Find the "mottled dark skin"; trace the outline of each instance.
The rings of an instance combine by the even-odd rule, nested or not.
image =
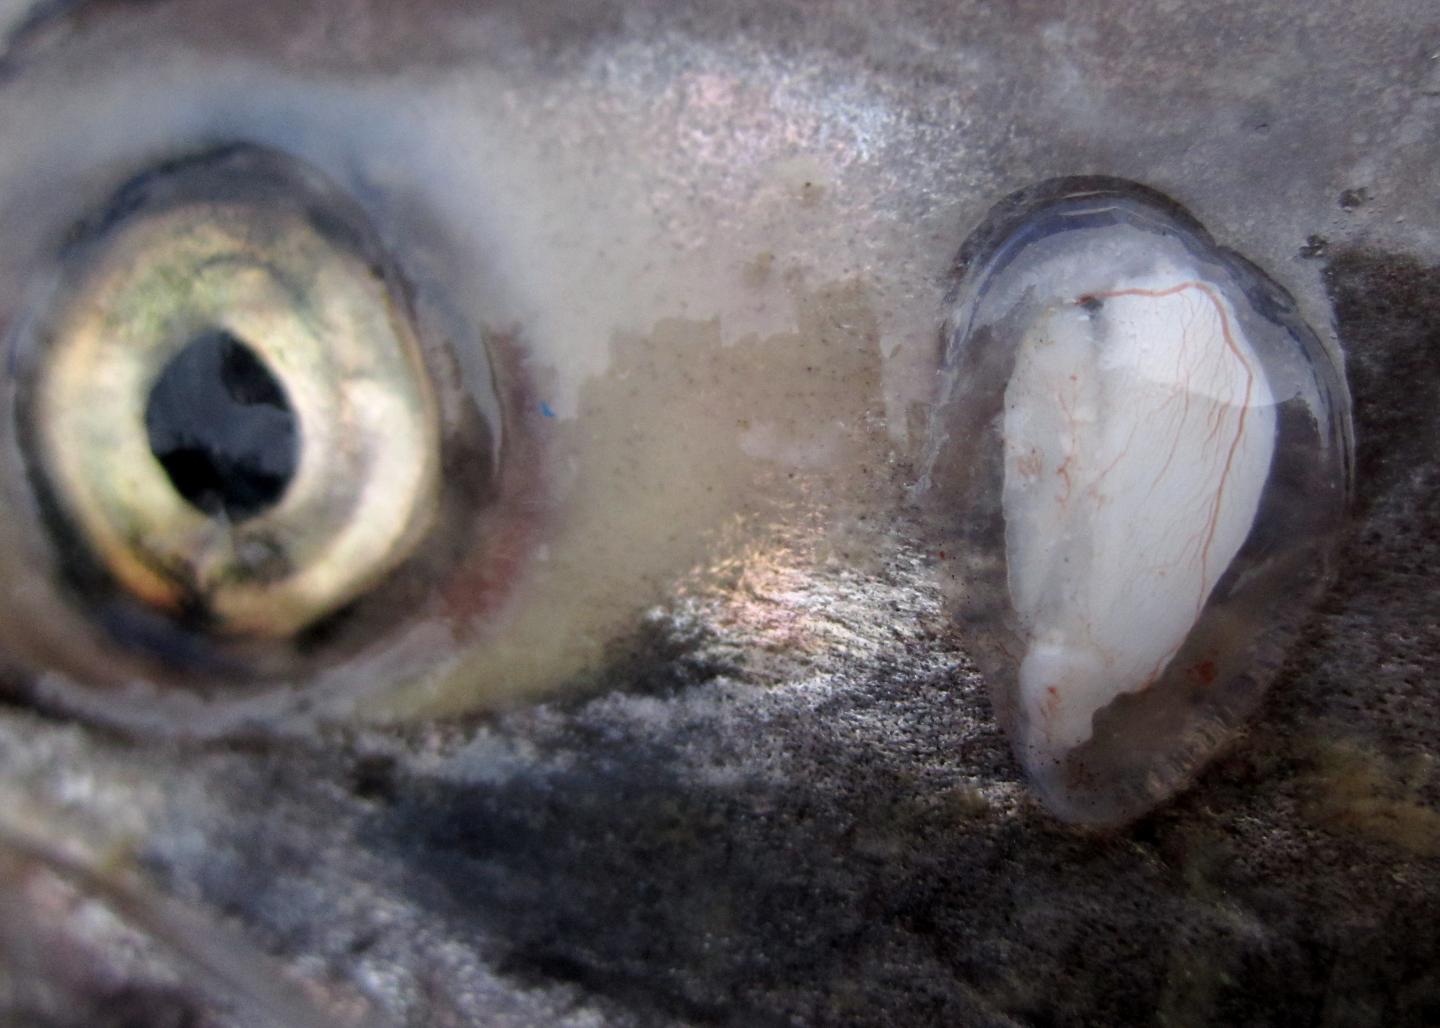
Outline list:
[[[790,468],[833,519],[818,542],[800,500],[759,523],[751,555],[712,577],[659,576],[638,615],[597,643],[585,666],[518,701],[386,728],[343,720],[278,733],[264,727],[199,742],[96,724],[14,680],[0,709],[0,785],[10,808],[32,801],[50,851],[0,820],[0,1024],[203,1028],[262,1023],[453,1025],[1429,1025],[1440,1019],[1440,227],[1434,175],[1440,164],[1440,15],[1425,3],[1185,6],[922,3],[531,3],[474,5],[474,33],[436,32],[434,19],[457,5],[308,0],[291,6],[196,2],[92,5],[81,24],[128,18],[139,41],[165,24],[182,46],[282,56],[283,66],[403,78],[476,60],[508,82],[534,125],[524,97],[568,76],[604,78],[586,59],[616,53],[650,75],[622,94],[637,103],[723,46],[756,88],[769,88],[819,53],[826,70],[776,122],[752,125],[753,104],[723,99],[714,136],[698,132],[705,106],[609,111],[631,164],[650,165],[703,136],[675,232],[743,232],[760,188],[729,191],[706,156],[748,131],[772,139],[830,102],[853,85],[873,101],[870,145],[830,140],[835,152],[872,154],[825,190],[823,218],[856,226],[844,245],[858,288],[800,274],[842,244],[804,229],[777,244],[777,267],[796,270],[816,339],[865,340],[847,359],[813,365],[799,343],[730,339],[691,362],[698,417],[732,395],[751,401],[750,418],[795,434],[878,410],[882,378],[898,397],[889,414],[921,426],[954,253],[991,204],[1012,189],[1059,174],[1108,174],[1143,181],[1185,203],[1218,239],[1266,268],[1345,355],[1355,412],[1356,512],[1336,578],[1252,724],[1176,799],[1126,827],[1098,833],[1064,827],[1028,793],[957,626],[943,613],[939,564],[907,492],[919,439],[873,425],[844,438],[839,466]],[[664,325],[616,326],[615,365],[583,383],[575,428],[619,424],[638,436],[672,431],[634,382],[682,383],[662,343],[726,318],[718,286]],[[900,273],[921,329],[882,314],[897,253],[925,274]],[[555,142],[557,178],[583,153],[601,179],[621,167],[568,134]],[[123,914],[113,925],[73,905],[78,894]],[[914,227],[910,244],[873,243],[893,223]],[[45,198],[40,184],[0,182],[0,194]],[[201,938],[238,957],[228,965],[194,949]],[[756,282],[784,276],[747,250]],[[33,45],[75,43],[51,22]],[[56,850],[70,837],[89,844],[69,865]]]

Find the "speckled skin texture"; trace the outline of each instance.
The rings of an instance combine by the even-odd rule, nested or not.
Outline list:
[[[338,1],[230,11],[225,29],[176,16],[176,34],[268,51],[284,40],[289,61],[404,72],[483,56],[527,93],[599,54],[629,55],[636,97],[720,47],[761,85],[812,74],[797,94],[816,105],[848,83],[890,112],[848,143],[812,251],[779,248],[778,260],[818,268],[838,248],[871,302],[817,288],[851,276],[827,267],[810,279],[821,339],[862,340],[843,380],[815,378],[807,410],[888,412],[839,450],[847,463],[799,472],[824,502],[824,533],[790,507],[761,523],[721,571],[665,577],[645,612],[599,641],[593,660],[527,701],[385,728],[344,721],[195,742],[93,727],[13,684],[0,716],[0,1023],[49,1026],[412,1025],[1422,1025],[1440,1022],[1440,383],[1440,23],[1432,4],[1218,4],[1180,10],[1111,2],[1073,13],[1045,4],[632,4],[502,4],[476,13],[481,33],[426,33],[439,2],[387,19],[385,4]],[[1267,268],[1346,357],[1356,416],[1358,501],[1336,580],[1252,725],[1175,801],[1122,829],[1100,833],[1064,828],[1030,796],[942,599],[939,566],[908,495],[916,440],[894,426],[922,423],[953,254],[991,202],[1028,181],[1072,173],[1122,174],[1177,196],[1224,242]],[[714,166],[698,161],[688,183],[714,207],[680,206],[673,231],[750,230]],[[678,131],[699,113],[637,110],[648,131],[628,155],[649,168],[696,140]],[[615,345],[614,368],[669,384],[661,346]],[[745,347],[713,349],[716,381],[766,361]],[[599,411],[617,381],[596,372],[574,409]],[[705,152],[733,167],[723,110]],[[140,34],[153,14],[205,5],[127,5]],[[762,143],[800,115],[790,109],[755,129]],[[669,338],[648,324],[637,340]]]

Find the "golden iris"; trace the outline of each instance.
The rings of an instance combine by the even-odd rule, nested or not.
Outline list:
[[[90,557],[124,592],[151,608],[221,636],[277,639],[293,635],[365,593],[408,557],[432,525],[438,503],[440,434],[436,400],[407,311],[383,271],[301,203],[269,202],[241,191],[239,195],[185,196],[121,218],[94,241],[51,312],[33,393],[31,425],[47,490]]]

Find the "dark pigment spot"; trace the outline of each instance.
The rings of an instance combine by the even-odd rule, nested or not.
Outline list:
[[[183,498],[203,512],[241,521],[262,513],[278,502],[294,475],[298,461],[299,424],[281,385],[250,347],[220,329],[196,337],[165,366],[149,395],[145,418],[150,448]]]
[[[1353,211],[1367,203],[1372,198],[1368,188],[1361,187],[1343,190],[1339,198],[1339,206],[1346,211]]]

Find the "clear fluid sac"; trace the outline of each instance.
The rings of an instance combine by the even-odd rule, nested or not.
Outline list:
[[[1352,455],[1349,400],[1339,360],[1302,321],[1291,298],[1252,263],[1216,244],[1201,225],[1174,202],[1142,186],[1116,179],[1068,178],[1043,183],[1002,200],[965,244],[946,328],[941,393],[930,424],[918,493],[936,525],[947,591],[1017,756],[1049,810],[1067,821],[1105,825],[1136,818],[1183,787],[1256,708],[1319,593],[1326,587],[1349,498]]]

